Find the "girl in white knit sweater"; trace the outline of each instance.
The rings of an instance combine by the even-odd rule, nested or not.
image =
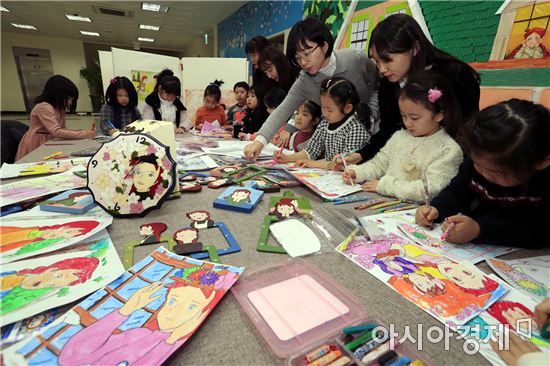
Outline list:
[[[425,71],[410,79],[400,91],[399,106],[406,130],[397,131],[373,159],[361,165],[351,165],[343,172],[343,178],[346,183],[363,182],[363,190],[413,201],[420,202],[425,200],[423,177],[426,177],[430,199],[437,195],[450,181],[456,174],[463,159],[462,148],[445,132],[445,126],[455,126],[461,116],[451,88],[445,78],[434,72]]]

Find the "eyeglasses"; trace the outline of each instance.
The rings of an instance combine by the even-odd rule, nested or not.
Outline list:
[[[312,53],[319,47],[319,44],[310,50],[302,53],[301,55],[297,54],[296,55],[292,61],[293,64],[297,66],[300,66],[300,62],[303,61],[308,62],[306,61],[310,61]]]

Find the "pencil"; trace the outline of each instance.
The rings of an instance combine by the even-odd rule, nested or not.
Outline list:
[[[374,210],[390,206],[396,205],[402,203],[402,201],[400,200],[394,200],[396,201],[391,201],[382,203],[374,206],[370,207],[371,210]]]
[[[415,205],[406,205],[408,206],[399,207],[401,208],[396,208],[384,211],[384,213],[396,212],[406,210],[417,208],[417,206]]]
[[[384,199],[374,199],[366,203],[356,206],[355,205],[355,209],[360,210],[366,209],[373,206],[386,202],[388,201]]]

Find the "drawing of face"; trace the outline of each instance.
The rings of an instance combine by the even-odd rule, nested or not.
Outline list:
[[[227,183],[229,181],[226,179],[220,179],[218,180],[217,180],[211,183],[210,184],[215,187],[221,186]]]
[[[414,273],[410,273],[408,279],[413,285],[416,289],[424,294],[429,294],[432,289],[442,286],[443,288],[442,292],[444,292],[444,287],[443,283],[439,282],[434,278],[430,276],[421,275],[417,273],[413,272]]]
[[[40,326],[42,324],[46,322],[47,318],[47,316],[43,314],[39,314],[32,318],[28,319],[24,322],[24,326],[27,330],[31,330],[36,328]]]
[[[296,210],[294,205],[288,205],[284,204],[279,206],[278,205],[277,211],[281,216],[286,217],[290,216]]]
[[[176,234],[176,241],[180,242],[184,244],[188,244],[196,242],[198,239],[198,233],[196,230],[192,229],[185,229],[178,231]]]
[[[157,318],[160,331],[171,331],[200,316],[202,310],[207,304],[209,299],[205,298],[200,288],[188,286],[182,286],[184,287],[173,288],[168,294],[164,305],[159,312]]]
[[[472,271],[472,270],[458,263],[450,262],[444,262],[437,265],[440,273],[461,287],[465,288],[476,289],[480,289],[484,287],[483,282],[484,276],[476,271]]]
[[[233,172],[237,170],[237,167],[226,167],[220,170],[222,171],[220,172],[224,173],[228,173]]]
[[[528,330],[528,319],[531,319],[531,329],[534,331],[538,331],[539,327],[536,321],[532,317],[519,307],[510,308],[503,311],[502,314],[513,328],[517,330],[517,326],[526,333]]]
[[[197,212],[193,212],[189,213],[188,217],[192,220],[195,221],[203,221],[207,219],[208,219],[209,215],[207,213],[198,211]]]
[[[136,165],[133,170],[133,183],[136,188],[137,192],[147,192],[153,185],[157,179],[159,175],[159,171],[154,165],[150,163],[145,162]]]
[[[41,273],[29,275],[25,276],[25,277],[21,283],[21,287],[25,289],[36,289],[47,288],[62,287],[67,286],[71,283],[79,279],[79,277],[75,274],[79,271],[76,269],[70,269],[58,270],[54,268],[51,268]]]
[[[532,49],[536,47],[540,44],[541,38],[537,33],[533,32],[525,39],[525,43],[527,46],[528,47]]]
[[[147,236],[152,235],[154,234],[153,230],[151,226],[141,226],[139,234],[142,236]]]
[[[184,189],[188,189],[193,188],[197,185],[196,184],[195,182],[184,182],[186,183],[181,183],[181,188]]]
[[[246,200],[250,195],[250,191],[244,190],[239,190],[234,192],[233,191],[232,197],[235,202],[240,202]]]
[[[52,229],[48,229],[43,231],[41,237],[44,239],[67,238],[74,237],[82,234],[83,229],[79,228],[61,227],[60,228]]]

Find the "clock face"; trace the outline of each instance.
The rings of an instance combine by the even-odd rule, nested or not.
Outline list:
[[[175,162],[170,155],[168,147],[164,145],[154,138],[145,134],[122,134],[113,140],[104,144],[91,159],[88,165],[88,187],[93,195],[95,200],[101,207],[114,216],[142,216],[152,210],[161,206],[164,201],[172,192],[177,179]]]

